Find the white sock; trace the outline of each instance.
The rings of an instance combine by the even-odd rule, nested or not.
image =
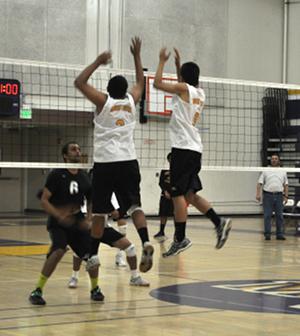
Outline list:
[[[135,278],[139,276],[139,274],[137,270],[138,269],[134,270],[131,270],[131,274],[132,278]]]
[[[78,279],[79,277],[79,271],[73,271],[72,273],[72,277]]]

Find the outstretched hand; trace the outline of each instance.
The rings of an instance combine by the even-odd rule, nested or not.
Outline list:
[[[167,62],[169,58],[171,53],[169,53],[171,52],[167,53],[167,48],[163,48],[160,50],[159,57],[160,61],[165,62]]]
[[[142,42],[140,38],[136,36],[135,37],[131,39],[131,43],[130,50],[133,56],[137,56],[140,55],[141,48]]]
[[[96,60],[99,65],[105,65],[111,62],[112,56],[112,55],[111,51],[106,51],[102,53],[97,57],[97,59]]]
[[[173,48],[175,53],[174,57],[175,61],[175,64],[176,68],[180,68],[181,60],[180,61],[180,56],[179,52],[177,48]]]

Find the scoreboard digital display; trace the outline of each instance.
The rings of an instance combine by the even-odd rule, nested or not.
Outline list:
[[[21,86],[19,81],[14,79],[0,79],[0,116],[14,116],[19,115],[20,107],[20,94]]]

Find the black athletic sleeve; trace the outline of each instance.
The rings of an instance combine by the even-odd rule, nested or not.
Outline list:
[[[49,174],[46,181],[45,186],[53,195],[57,189],[58,191],[58,189],[60,182],[60,175],[57,170],[54,170],[49,173]]]

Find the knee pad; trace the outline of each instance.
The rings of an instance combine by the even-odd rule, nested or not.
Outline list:
[[[125,225],[118,226],[118,229],[119,233],[123,235],[124,236],[126,236],[127,226],[127,224]]]
[[[135,246],[136,245],[132,244],[124,250],[126,254],[127,257],[132,257],[136,256],[136,253]]]
[[[133,205],[128,209],[127,214],[128,212],[129,216],[132,216],[133,213],[137,211],[142,211],[142,208],[138,205]]]

